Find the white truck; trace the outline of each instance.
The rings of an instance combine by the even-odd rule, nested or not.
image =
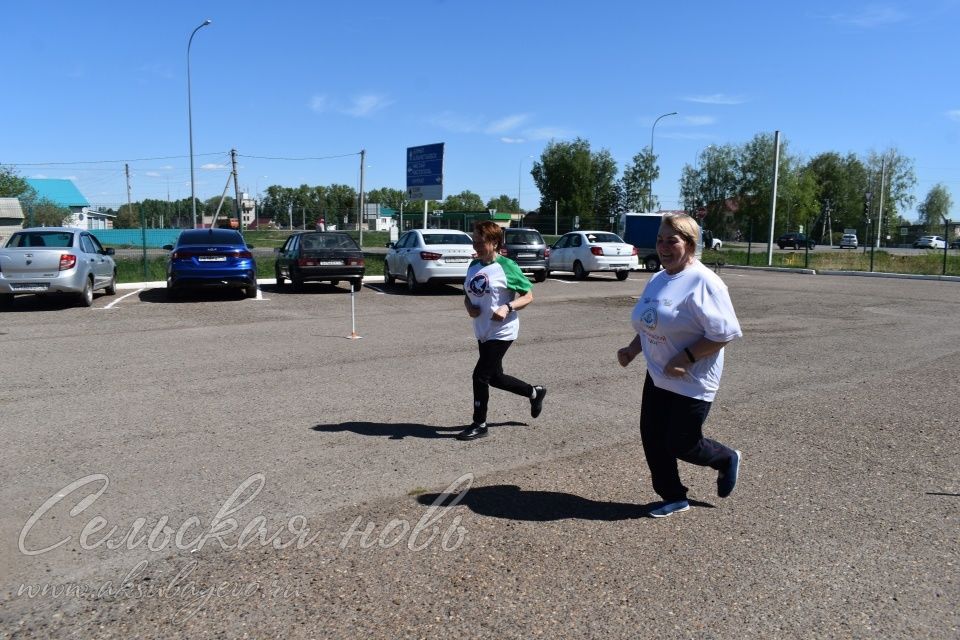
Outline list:
[[[11,308],[16,296],[22,294],[66,294],[75,296],[80,304],[88,307],[92,305],[95,290],[104,290],[107,295],[115,295],[117,278],[113,249],[104,249],[95,236],[83,229],[55,227],[26,228],[14,233],[0,252],[0,308]]]

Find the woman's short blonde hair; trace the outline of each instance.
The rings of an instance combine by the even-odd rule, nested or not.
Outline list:
[[[665,214],[662,219],[662,225],[667,227],[683,238],[688,247],[695,250],[699,240],[700,233],[699,226],[695,220],[690,216],[686,214]]]

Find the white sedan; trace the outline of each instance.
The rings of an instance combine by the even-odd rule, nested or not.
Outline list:
[[[405,232],[395,243],[388,244],[388,250],[385,260],[385,282],[392,285],[397,279],[405,280],[409,292],[416,291],[422,284],[439,283],[463,284],[470,261],[476,256],[471,236],[462,231],[450,229],[416,229]]]
[[[638,253],[636,247],[624,241],[614,233],[602,231],[575,231],[563,235],[551,248],[548,260],[548,272],[563,271],[572,272],[577,279],[584,279],[592,271],[613,271],[619,281],[628,278],[629,271],[639,269]]]

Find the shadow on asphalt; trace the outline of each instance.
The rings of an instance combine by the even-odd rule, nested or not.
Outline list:
[[[320,424],[313,426],[311,430],[324,433],[332,433],[349,431],[359,435],[385,437],[389,439],[400,440],[407,437],[424,438],[455,438],[456,434],[465,429],[470,425],[465,425],[449,427],[442,427],[430,425],[409,423],[344,422],[337,424]],[[527,426],[523,422],[503,422],[501,423],[488,423],[488,427],[511,426]]]
[[[458,496],[463,496],[460,503],[480,515],[520,521],[552,521],[566,519],[613,521],[649,517],[649,512],[663,504],[659,501],[645,504],[634,504],[596,501],[566,493],[543,491],[526,491],[514,485],[494,485],[469,489],[465,494],[421,494],[416,500],[423,505],[447,506]],[[689,503],[694,507],[715,508],[711,504],[689,499]]]
[[[407,292],[406,283],[402,281],[398,281],[391,285],[384,283],[378,283],[375,285],[377,290],[387,295],[424,296],[451,296],[456,295],[461,296],[465,294],[461,285],[445,284],[422,285],[413,293]]]
[[[79,302],[79,297],[73,294],[61,293],[51,293],[39,295],[18,295],[9,306],[0,306],[0,312],[31,312],[58,311],[75,307],[84,308]],[[96,306],[103,296],[102,292],[95,292],[94,305]]]
[[[264,292],[268,292],[280,294],[349,294],[351,291],[349,283],[342,281],[337,285],[333,285],[328,282],[308,282],[298,287],[288,282],[281,286],[273,285],[260,285],[260,289]]]
[[[247,300],[241,290],[232,288],[216,288],[187,290],[179,291],[176,299],[172,300],[167,297],[167,291],[165,286],[143,290],[138,296],[140,302],[177,304],[212,301],[240,301]]]

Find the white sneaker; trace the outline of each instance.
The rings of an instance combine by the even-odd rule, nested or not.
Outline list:
[[[667,517],[677,512],[681,512],[689,510],[690,506],[688,500],[682,500],[668,503],[664,502],[661,506],[656,509],[650,511],[649,515],[654,518],[660,518]]]

